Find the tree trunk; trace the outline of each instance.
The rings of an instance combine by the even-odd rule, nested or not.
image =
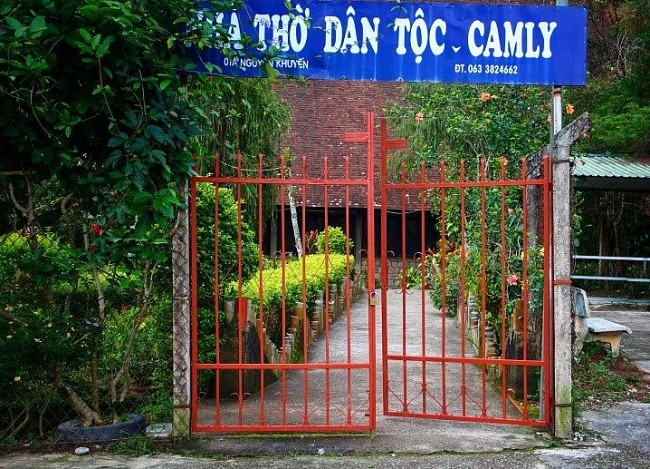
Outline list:
[[[85,426],[98,425],[102,425],[103,421],[100,415],[91,409],[79,395],[69,386],[62,381],[60,370],[56,369],[54,379],[54,384],[59,390],[63,392],[68,402],[81,418]]]
[[[292,225],[296,248],[297,254],[299,258],[303,256],[303,251],[301,238],[298,220],[296,206],[295,201],[293,195],[294,186],[289,185],[287,189],[289,201],[291,218]]]

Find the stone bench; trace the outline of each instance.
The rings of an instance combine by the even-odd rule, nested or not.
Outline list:
[[[606,319],[591,317],[587,317],[586,322],[589,334],[594,338],[592,339],[609,344],[611,351],[614,356],[618,356],[621,337],[623,333],[631,334],[632,330],[628,327]]]
[[[631,334],[632,330],[627,326],[605,319],[591,316],[586,292],[583,289],[572,287],[574,314],[574,334],[575,340],[573,350],[576,356],[581,352],[585,337],[588,335],[595,340],[609,344],[611,351],[614,356],[618,356],[621,337],[623,333]]]

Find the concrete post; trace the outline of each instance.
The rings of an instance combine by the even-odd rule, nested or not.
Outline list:
[[[173,314],[173,437],[189,437],[191,428],[190,423],[190,331],[190,257],[188,209],[182,209],[177,211],[176,225],[172,235]],[[188,206],[188,188],[187,183],[179,191],[186,207]]]
[[[553,171],[553,277],[553,291],[554,389],[554,435],[558,438],[566,439],[572,436],[572,343],[571,323],[572,325],[570,284],[571,264],[571,199],[570,176],[570,149],[573,143],[592,127],[588,114],[584,114],[556,134],[552,147]]]

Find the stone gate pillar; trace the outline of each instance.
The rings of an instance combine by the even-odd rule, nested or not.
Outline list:
[[[172,265],[173,287],[173,432],[174,437],[188,437],[190,433],[190,332],[190,251],[189,242],[188,183],[178,189],[185,208],[177,210],[175,228],[172,234]]]
[[[571,204],[570,147],[591,128],[591,121],[588,114],[584,114],[555,134],[552,146],[553,180],[552,208],[553,212],[552,228],[553,264],[552,280],[553,298],[553,342],[554,388],[553,431],[556,438],[569,439],[572,433],[572,322],[571,281]]]

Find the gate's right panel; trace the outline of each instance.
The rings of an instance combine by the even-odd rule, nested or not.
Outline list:
[[[462,163],[457,167],[402,167],[398,174],[387,174],[386,151],[382,151],[382,300],[383,408],[386,415],[546,426],[549,422],[551,395],[549,270],[549,221],[550,201],[549,164],[544,158],[534,170],[524,159],[509,163],[504,159]],[[400,288],[386,289],[396,280],[388,278],[386,239],[398,235],[404,244]],[[438,243],[428,246],[425,241],[430,238],[423,227],[418,235],[407,229],[407,215],[417,212],[423,217],[432,212],[438,220]],[[387,206],[395,206],[395,200],[401,200],[401,221],[388,226]],[[420,249],[414,260],[406,257],[406,242],[414,243],[413,236],[419,236]],[[534,172],[538,178],[526,177]],[[385,127],[382,133],[387,143]]]

